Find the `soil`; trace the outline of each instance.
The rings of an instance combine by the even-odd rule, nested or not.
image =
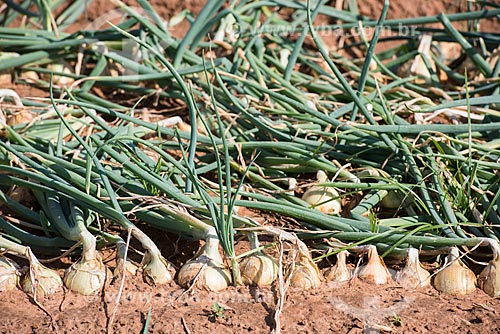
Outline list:
[[[2,293],[0,303],[0,333],[107,333],[142,333],[149,317],[148,333],[269,333],[276,327],[275,314],[277,298],[276,286],[268,288],[244,287],[232,287],[223,292],[213,293],[194,291],[187,293],[177,285],[152,287],[142,281],[142,277],[127,277],[114,315],[114,310],[120,289],[119,283],[111,284],[110,279],[102,293],[96,296],[86,297],[63,291],[35,302],[30,296],[19,290]],[[324,282],[320,289],[302,291],[292,288],[288,289],[280,320],[282,333],[449,333],[500,333],[500,300],[491,298],[479,289],[467,296],[457,297],[441,294],[431,287],[413,291],[403,289],[394,283],[381,286],[372,285],[357,280],[341,285],[335,285]],[[388,18],[399,18],[459,11],[464,9],[465,1],[448,0],[444,1],[409,0],[392,3]],[[152,4],[163,18],[168,19],[184,8],[188,8],[193,14],[197,14],[203,6],[204,1],[152,0]],[[155,239],[163,239],[160,244],[165,256],[177,266],[194,253],[197,243],[191,243],[178,254],[171,256],[176,240],[154,232]],[[114,8],[110,0],[94,0],[85,15],[70,31],[80,30]],[[2,78],[2,88],[13,88],[23,97],[47,96],[47,92],[26,86],[12,84],[8,78]],[[360,6],[362,15],[378,17],[382,6],[382,0],[365,0]],[[172,32],[180,38],[189,28],[186,22]],[[498,23],[490,21],[481,28],[486,31],[498,31]],[[213,311],[214,301],[225,309],[218,313]],[[124,1],[129,4],[136,5],[135,1]]]
[[[223,292],[211,293],[196,291],[187,292],[175,284],[153,287],[143,282],[141,278],[128,276],[121,292],[119,283],[110,284],[110,278],[101,295],[93,296],[83,296],[67,291],[63,291],[40,300],[38,307],[30,296],[18,290],[3,293],[0,302],[0,333],[106,333],[108,328],[110,333],[142,333],[149,317],[148,333],[269,333],[276,327],[275,316],[277,296],[276,285],[268,288],[246,287],[231,287]],[[500,300],[491,298],[479,289],[466,296],[456,297],[439,293],[433,288],[411,290],[403,289],[395,283],[380,286],[372,285],[356,279],[350,282],[339,284],[324,282],[320,288],[307,291],[291,288],[287,290],[284,306],[280,319],[282,333],[449,333],[500,333]],[[219,313],[214,310],[214,302],[223,308]],[[116,301],[120,294],[118,308]]]

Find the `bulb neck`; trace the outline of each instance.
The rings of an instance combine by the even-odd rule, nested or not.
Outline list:
[[[220,263],[224,262],[223,261],[219,251],[219,240],[214,230],[214,233],[210,233],[206,236],[205,241],[204,249],[203,250],[203,254],[215,262]]]
[[[257,233],[253,232],[249,232],[251,233],[248,233],[248,238],[250,243],[251,249],[255,249],[259,248],[260,244],[258,238]]]
[[[80,239],[82,242],[83,251],[82,253],[82,257],[84,261],[91,261],[95,260],[97,256],[96,247],[96,239],[89,231],[85,229],[80,234]]]

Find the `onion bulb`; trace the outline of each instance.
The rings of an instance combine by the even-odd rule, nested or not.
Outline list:
[[[429,34],[424,34],[421,38],[418,48],[418,53],[415,58],[411,66],[410,71],[410,75],[414,75],[418,76],[417,82],[421,84],[424,83],[428,83],[432,82],[431,78],[431,74],[427,65],[423,58],[425,58],[432,69],[433,72],[436,72],[436,65],[431,55],[432,36]]]
[[[139,240],[146,251],[142,261],[143,278],[148,284],[153,285],[167,284],[172,282],[172,276],[169,271],[170,265],[162,256],[159,250],[153,241],[141,230],[134,226],[131,230],[131,234],[138,240]]]
[[[135,276],[138,270],[138,268],[135,264],[130,261],[122,259],[117,259],[117,262],[116,267],[113,272],[113,276],[115,280],[116,279],[120,278],[124,271],[132,276]]]
[[[493,258],[478,276],[478,283],[479,287],[489,295],[494,298],[500,296],[500,254],[496,251],[494,251],[494,256]]]
[[[214,261],[205,255],[203,254],[198,257],[187,262],[180,270],[178,274],[178,281],[181,286],[187,288],[194,284],[197,289],[216,292],[225,289],[231,282],[231,273],[225,268],[223,264]]]
[[[27,292],[32,292],[37,295],[42,297],[48,294],[54,293],[62,287],[62,282],[58,273],[42,265],[37,259],[29,247],[21,245],[4,238],[0,234],[0,243],[2,247],[17,255],[27,258],[30,264],[28,273],[22,283],[22,288]],[[8,259],[0,257],[0,292],[4,289],[10,289],[17,285],[19,268],[14,262]]]
[[[425,287],[430,285],[430,273],[421,266],[418,255],[418,250],[414,248],[409,248],[407,251],[407,259],[405,267],[397,274],[397,282],[406,288],[410,289],[414,289],[420,287]]]
[[[459,253],[458,248],[452,247],[448,256],[447,257],[447,265],[437,273],[434,279],[434,285],[437,290],[444,293],[455,295],[463,295],[468,294],[474,291],[476,287],[476,278],[473,272],[463,264],[463,263],[459,258]]]
[[[346,261],[348,256],[349,252],[344,250],[336,254],[337,262],[328,272],[326,277],[328,281],[337,282],[339,283],[349,281],[351,278],[351,271],[347,267]]]
[[[405,194],[398,190],[389,190],[387,194],[381,201],[381,205],[386,208],[391,209],[397,209],[407,204],[405,200]]]
[[[356,173],[356,176],[361,179],[366,178],[376,178],[381,176],[381,173],[376,169],[372,167],[367,167]]]
[[[92,295],[97,293],[100,291],[104,284],[106,276],[106,269],[99,255],[97,255],[95,259],[90,260],[86,260],[83,258],[71,265],[65,272],[64,281],[66,287],[75,292],[85,295]]]
[[[359,268],[358,275],[359,278],[370,283],[377,284],[385,284],[389,282],[392,278],[390,273],[384,263],[382,258],[378,254],[376,247],[373,244],[368,246],[368,262],[364,265]]]
[[[308,253],[303,253],[305,252],[299,249],[298,260],[293,271],[290,278],[290,282],[291,286],[305,290],[316,288],[321,285],[321,274],[317,266],[313,261]]]
[[[332,187],[315,185],[310,188],[303,194],[302,199],[313,206],[318,210],[324,213],[329,214],[339,214],[341,210],[341,201],[338,192]],[[327,175],[321,170],[317,172],[317,179],[318,183],[324,183],[328,181]]]
[[[113,277],[115,280],[119,280],[124,272],[133,276],[135,276],[137,272],[138,268],[137,266],[126,258],[127,249],[127,245],[124,241],[120,239],[120,240],[116,242],[117,250],[116,262],[116,266],[113,272]]]
[[[191,287],[194,284],[197,289],[216,292],[227,288],[230,283],[231,285],[231,275],[224,265],[218,249],[219,242],[216,236],[211,235],[207,237],[206,243],[202,248],[197,257],[188,261],[178,272],[178,282],[182,287],[187,288]]]
[[[71,265],[66,271],[64,277],[64,283],[69,290],[85,295],[92,295],[98,293],[104,285],[106,277],[106,268],[102,261],[101,257],[96,252],[96,238],[86,230],[83,230],[80,234],[83,246],[82,257],[81,259]]]
[[[172,276],[168,270],[169,264],[160,254],[153,254],[148,250],[144,258],[143,262],[147,264],[143,268],[143,276],[147,283],[152,285],[169,284],[172,280]]]
[[[68,63],[64,62],[62,63],[54,63],[47,65],[47,69],[53,73],[52,78],[53,83],[57,85],[61,85],[65,86],[71,84],[76,80],[69,76],[65,76],[64,74],[74,74],[72,70],[71,71],[70,66]],[[63,75],[57,74],[53,72],[59,73],[63,73]],[[46,75],[46,78],[50,79],[50,76]]]
[[[243,283],[249,285],[256,285],[260,287],[270,285],[274,282],[277,277],[278,271],[278,265],[274,259],[261,251],[258,251],[243,259],[240,264],[240,270]],[[257,234],[251,231],[248,235],[251,247],[251,249],[259,249],[259,244]]]
[[[61,289],[63,284],[61,278],[57,272],[42,265],[36,258],[30,249],[28,247],[27,254],[30,264],[30,268],[25,277],[22,283],[22,287],[25,292],[31,292],[43,298],[44,296],[55,293]]]
[[[0,257],[0,292],[12,290],[16,288],[19,278],[19,266],[13,261],[9,259],[4,257]]]
[[[270,285],[273,283],[277,276],[278,267],[274,259],[266,254],[259,251],[247,257],[241,262],[240,267],[242,279],[244,284],[251,285],[256,285],[260,287]]]

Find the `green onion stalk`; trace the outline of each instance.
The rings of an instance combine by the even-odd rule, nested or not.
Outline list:
[[[79,201],[79,205],[85,205],[90,209],[95,212],[118,223],[123,227],[130,230],[133,237],[140,241],[143,246],[146,250],[146,254],[143,263],[143,274],[146,280],[152,284],[164,284],[170,282],[172,278],[168,268],[168,264],[161,254],[158,248],[150,238],[121,214],[100,200],[81,191],[65,183],[40,174],[13,167],[0,166],[0,169],[5,169],[31,179],[33,181],[28,181],[14,176],[6,175],[1,175],[0,177],[5,184],[14,184],[55,196],[61,197],[65,197],[73,201]],[[89,248],[93,249],[91,238],[87,236]],[[32,182],[37,181],[49,185],[48,186]],[[43,241],[40,246],[44,247],[47,242]],[[31,240],[30,236],[22,235]],[[75,234],[72,238],[80,237]],[[94,256],[90,255],[91,259]]]
[[[62,286],[62,280],[57,272],[42,265],[30,249],[30,247],[21,245],[8,239],[4,236],[0,234],[0,249],[3,249],[18,256],[26,258],[29,262],[30,266],[22,282],[22,286],[23,290],[33,294],[35,298],[38,296],[43,297],[61,290]],[[1,275],[3,284],[7,281],[8,285],[12,286],[13,282],[16,281],[13,276],[7,277]],[[16,266],[11,261],[7,261],[8,265],[17,270]],[[2,260],[2,265],[6,262]]]
[[[498,15],[500,9],[398,20],[385,20],[388,0],[378,21],[318,3],[316,9],[291,1],[280,2],[281,6],[293,9],[292,26],[300,26],[299,39],[293,41],[273,32],[282,22],[280,15],[269,15],[265,2],[240,2],[223,9],[223,1],[209,2],[182,41],[174,39],[161,23],[159,15],[144,1],[139,1],[150,17],[140,14],[120,1],[114,1],[131,18],[112,30],[80,32],[81,39],[62,33],[58,36],[49,31],[31,30],[28,38],[25,30],[3,29],[0,33],[4,48],[17,54],[1,61],[0,70],[14,69],[48,71],[40,66],[53,62],[72,61],[72,51],[91,40],[107,43],[121,40],[126,36],[140,45],[147,60],[140,63],[119,55],[110,48],[102,52],[96,47],[86,47],[83,64],[92,63],[92,78],[63,92],[70,98],[51,101],[97,112],[119,121],[119,126],[111,127],[96,113],[87,115],[95,123],[90,140],[83,140],[76,131],[87,118],[77,120],[69,126],[55,108],[60,120],[49,120],[51,125],[66,128],[54,141],[40,141],[41,132],[35,133],[36,124],[16,126],[15,131],[6,128],[11,140],[28,142],[22,154],[14,153],[30,169],[27,172],[0,165],[0,170],[18,174],[0,176],[1,181],[17,183],[65,198],[116,222],[142,242],[146,250],[144,272],[151,283],[158,284],[170,281],[166,263],[154,243],[127,219],[123,211],[134,207],[140,200],[121,201],[114,195],[164,196],[186,205],[198,214],[211,215],[218,241],[211,229],[176,224],[179,214],[157,209],[136,214],[139,219],[156,227],[196,236],[207,241],[199,256],[221,260],[212,250],[219,241],[233,265],[234,282],[238,278],[231,215],[225,216],[224,205],[234,207],[229,195],[232,174],[227,163],[233,159],[243,166],[250,154],[260,154],[254,166],[245,173],[253,183],[262,187],[250,199],[236,204],[295,218],[312,232],[359,244],[374,243],[387,246],[386,254],[410,247],[473,246],[486,237],[498,238],[500,203],[498,188],[498,139],[478,144],[486,134],[495,139],[499,122],[476,124],[408,124],[402,113],[432,112],[466,106],[481,107],[488,118],[498,117],[498,111],[485,106],[499,103],[497,84],[488,80],[498,76],[499,62],[493,67],[470,47],[467,39],[479,33],[457,32],[449,22],[480,19]],[[471,98],[458,100],[463,92],[450,90],[444,83],[439,89],[415,84],[414,77],[401,78],[391,70],[411,60],[419,53],[412,44],[418,36],[401,36],[410,52],[398,57],[400,47],[374,54],[381,26],[401,27],[438,22],[444,23],[445,30],[417,29],[416,34],[427,32],[458,43],[488,79],[471,84]],[[322,182],[321,187],[370,192],[348,218],[328,215],[308,208],[325,202],[324,198],[309,204],[275,185],[272,174],[287,178],[317,170],[336,175],[345,186],[334,186],[335,182]],[[182,99],[187,103],[191,124],[190,134],[146,122],[128,113],[129,108],[93,95],[92,86],[119,89],[136,96],[154,94],[160,98]],[[345,46],[366,54],[364,61],[347,59],[325,49],[316,33],[324,27],[312,27],[315,14],[327,15],[341,21],[333,27],[347,29],[360,24],[377,27],[373,40]],[[27,157],[29,153],[38,154],[34,147],[53,146],[55,141],[65,156],[73,149],[86,154],[84,164],[71,169],[71,179],[62,171]],[[216,113],[220,138],[196,135],[197,104]],[[356,183],[347,168],[338,166],[348,163],[358,168],[371,167],[389,172],[375,186]],[[140,155],[143,135],[159,136],[157,152],[163,160],[151,169]],[[198,175],[214,171],[219,175],[220,204],[208,197],[197,183]],[[218,57],[208,71],[198,51],[210,46],[217,53],[228,40],[239,54]],[[185,168],[165,151],[176,148],[163,143],[166,136],[189,141]],[[377,205],[396,208],[405,207],[410,217],[397,217],[391,220],[369,219],[363,215],[377,211]],[[495,296],[497,250],[479,282]],[[136,71],[138,75],[116,77],[103,75],[105,68],[113,62]],[[435,65],[462,85],[465,78],[437,60]],[[450,169],[460,190],[466,188],[467,195],[450,190],[446,181]],[[203,40],[209,31],[215,31],[218,23],[217,45]],[[498,38],[481,33],[486,46],[498,46]],[[309,31],[318,50],[303,45]],[[319,49],[329,69],[322,68],[315,60]],[[226,165],[222,167],[217,149],[222,143]],[[462,198],[482,205],[459,207]],[[429,132],[440,133],[445,140],[429,139]],[[123,132],[142,139],[119,140]],[[233,23],[239,25],[239,34],[228,33]],[[392,81],[385,85],[378,81],[378,73]],[[406,182],[405,186],[392,188],[391,180]],[[265,33],[249,35],[244,31],[255,31],[259,25]],[[191,196],[179,189],[190,191],[194,184],[199,192]],[[367,75],[372,62],[377,65],[375,75]],[[441,101],[436,92],[451,97],[453,101]],[[174,87],[160,92],[154,89],[154,85]],[[166,48],[157,48],[157,40],[169,42]],[[69,132],[76,140],[61,144]],[[217,80],[218,87],[211,86],[208,74]],[[85,178],[75,179],[83,165]],[[205,211],[196,195],[207,201]],[[287,53],[286,61],[280,62],[278,55]],[[164,54],[175,55],[172,65]],[[411,202],[400,202],[402,192]],[[38,107],[44,103],[22,100]],[[125,30],[138,25],[133,35]],[[349,81],[350,76],[357,84],[357,91]],[[195,153],[201,167],[194,166]],[[478,224],[470,226],[471,215]],[[432,76],[432,84],[442,84]],[[74,79],[84,79],[81,75],[73,74]],[[295,68],[308,68],[308,74]],[[259,196],[262,190],[271,196]]]
[[[138,268],[136,265],[127,259],[128,249],[127,243],[121,238],[116,239],[115,240],[116,236],[112,236],[115,242],[117,249],[116,263],[116,267],[113,273],[114,279],[118,281],[124,275],[127,273],[135,276],[137,272]]]
[[[34,235],[10,223],[4,219],[0,219],[0,230],[14,238],[32,246],[41,253],[48,254],[57,254],[73,246],[72,242],[59,236],[52,238]],[[15,201],[7,195],[0,191],[0,201],[25,225],[35,229],[43,230],[47,233],[58,233],[53,226],[49,226],[48,221],[43,224],[41,217],[47,219],[46,215],[33,211],[22,204]],[[103,231],[88,225],[89,230],[93,233],[102,237],[108,243],[116,245],[117,251],[117,264],[114,273],[116,279],[121,275],[123,268],[134,276],[138,268],[126,258],[126,250],[127,246],[124,240],[120,237]]]
[[[143,210],[137,210],[142,199],[160,200],[146,190],[146,184],[136,183],[130,174],[122,171],[121,175],[105,169],[103,173],[112,180],[122,185],[122,190],[126,190],[128,195],[132,197],[138,196],[139,200],[135,201],[119,200],[121,210],[134,210],[137,218],[155,227],[176,233],[182,233],[196,239],[204,239],[206,243],[200,251],[197,257],[184,266],[179,275],[179,279],[184,286],[191,284],[194,280],[192,268],[207,265],[207,270],[203,277],[197,277],[197,286],[209,290],[219,290],[230,284],[231,280],[228,276],[218,249],[219,241],[214,228],[193,217],[179,210],[173,209],[165,204],[153,209]],[[59,179],[63,177],[77,188],[82,189],[86,187],[85,179],[81,174],[81,166],[72,165],[64,160],[33,149],[22,148],[17,147],[9,147],[11,151],[19,153],[16,148],[23,152],[30,152],[37,157],[43,167],[31,160],[25,159],[26,163],[50,171],[49,175],[53,178]],[[143,245],[148,251],[143,259],[144,273],[145,279],[152,284],[158,284],[165,283],[171,280],[170,274],[163,269],[167,265],[154,244],[143,232],[130,223],[124,224],[120,216],[122,225],[131,231],[132,235],[143,241]],[[179,201],[188,198],[161,178],[148,173],[147,169],[142,165],[129,163],[124,166],[138,176],[150,175],[148,179],[155,188],[178,194]],[[106,216],[111,212],[115,220],[118,215],[110,207],[103,203],[97,206],[93,205],[92,210],[99,214]],[[110,197],[110,193],[105,189],[100,189],[92,182],[87,189],[92,193],[100,192],[101,197]],[[67,196],[77,191],[79,196],[91,200],[87,196],[83,196],[77,189],[65,187],[61,184],[60,193]],[[32,173],[28,176],[24,170],[14,169],[20,173],[33,179],[44,177]],[[117,242],[119,259],[120,255],[124,253],[123,240]],[[118,153],[110,148],[105,149],[118,158]],[[97,172],[91,171],[90,177],[99,177]],[[75,239],[80,236],[75,233],[71,238]],[[34,184],[29,183],[29,187],[33,188]],[[220,276],[214,280],[211,276]],[[202,281],[205,275],[207,282]],[[214,281],[222,282],[215,285]],[[190,203],[197,203],[190,199]],[[126,160],[125,156],[119,158]],[[119,264],[116,268],[122,268]]]

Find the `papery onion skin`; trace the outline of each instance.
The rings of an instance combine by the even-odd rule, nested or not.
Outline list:
[[[337,253],[337,261],[335,265],[327,272],[326,278],[328,281],[340,283],[348,281],[351,279],[351,271],[347,267],[346,260],[348,253],[346,250]]]
[[[83,295],[93,295],[98,293],[103,288],[106,277],[106,268],[102,262],[101,258],[97,255],[95,259],[91,260],[86,260],[82,259],[74,263],[66,270],[64,278],[64,283],[68,289]]]
[[[473,272],[463,264],[459,257],[459,253],[457,248],[453,246],[447,258],[448,264],[447,266],[437,273],[434,279],[434,285],[437,290],[441,292],[453,295],[465,295],[473,292],[476,288],[476,278]]]
[[[196,257],[187,262],[178,272],[178,283],[185,288],[190,288],[194,283],[194,287],[201,290],[216,292],[227,288],[232,282],[232,278],[231,274],[224,264],[219,249],[219,241],[213,228],[207,234],[204,245],[199,250]]]
[[[409,289],[413,289],[430,286],[430,274],[428,271],[421,267],[418,256],[418,250],[414,248],[410,248],[408,251],[407,261],[405,267],[398,273],[397,278],[397,282],[404,287]]]
[[[317,288],[321,285],[321,280],[319,274],[316,269],[308,265],[304,265],[299,264],[296,267],[290,278],[290,286],[301,289],[306,290]]]
[[[368,262],[364,265],[359,268],[358,274],[358,278],[367,282],[379,285],[386,284],[392,280],[391,274],[385,265],[382,259],[378,254],[377,250],[375,246],[370,246],[368,250]]]
[[[313,206],[318,210],[324,213],[329,214],[339,214],[341,210],[341,203],[338,192],[332,187],[314,185],[310,188],[303,194],[302,199]],[[326,174],[322,171],[318,171],[317,175],[318,183],[324,183],[328,181]]]
[[[113,279],[116,280],[121,279],[124,272],[128,274],[129,275],[134,276],[136,275],[139,268],[133,263],[127,260],[119,259],[117,259],[117,264],[114,270],[113,271]]]
[[[493,258],[483,270],[479,275],[477,280],[478,282],[478,286],[486,293],[491,297],[495,298],[500,296],[500,257],[498,253],[495,253]]]
[[[332,188],[328,188],[319,186],[314,186],[307,190],[302,197],[302,199],[310,204],[320,211],[327,214],[336,214],[340,213],[341,209],[341,205],[338,199],[339,195],[337,191]]]
[[[19,266],[13,261],[9,259],[4,257],[0,257],[0,292],[9,291],[15,289],[19,281]]]
[[[242,279],[244,284],[251,285],[256,285],[260,287],[271,285],[275,280],[277,276],[278,272],[278,267],[275,260],[269,256],[261,252],[258,252],[249,256],[242,260],[240,267]]]
[[[178,272],[178,284],[185,288],[190,288],[194,281],[194,283],[196,288],[202,290],[216,292],[227,288],[230,283],[231,285],[231,274],[223,265],[215,262],[204,255],[199,256],[201,257],[188,261]]]
[[[42,297],[55,293],[61,290],[63,283],[62,279],[57,272],[44,266],[40,264],[36,264],[35,266],[30,269],[33,273],[34,277],[36,281],[36,295]],[[22,283],[22,287],[25,292],[33,292],[33,286],[32,277],[30,271],[28,271]]]
[[[120,280],[123,274],[127,274],[132,276],[136,275],[139,268],[133,263],[127,259],[128,246],[123,240],[119,240],[116,244],[117,251],[116,260],[116,266],[113,272],[113,280]]]
[[[143,275],[144,279],[148,284],[153,285],[158,285],[167,284],[173,281],[172,275],[170,273],[168,269],[168,263],[160,255],[152,256],[147,251],[143,261],[147,264],[143,268]]]
[[[303,248],[299,248],[299,252],[297,261],[294,269],[291,275],[290,280],[290,285],[294,287],[299,288],[306,290],[317,288],[321,285],[321,280],[322,276],[317,266],[311,258],[307,248],[303,244]]]

